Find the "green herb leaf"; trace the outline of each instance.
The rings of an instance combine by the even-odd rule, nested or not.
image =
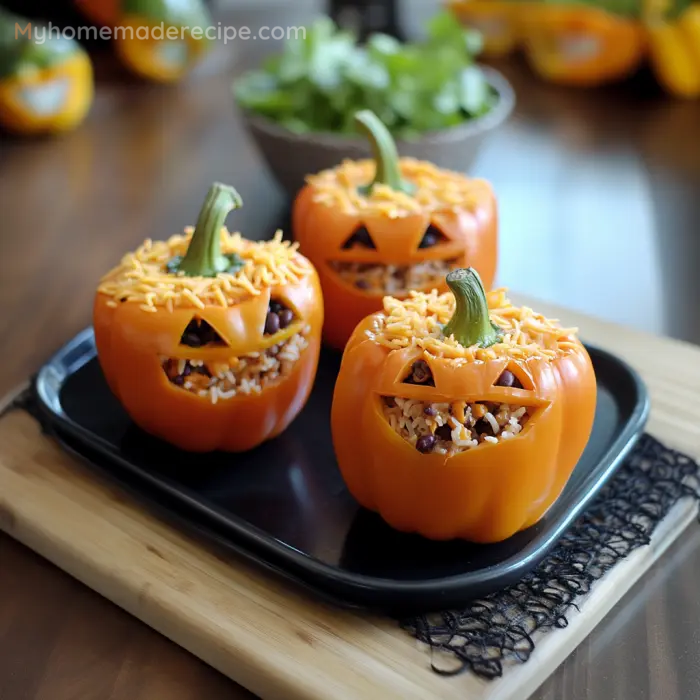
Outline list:
[[[166,272],[169,274],[176,274],[178,271],[183,258],[183,256],[175,256],[169,260],[166,264]]]
[[[435,16],[429,23],[427,40],[405,44],[385,34],[373,34],[363,46],[352,33],[339,30],[329,18],[323,17],[306,29],[306,36],[288,40],[281,54],[265,61],[261,69],[247,73],[234,85],[235,98],[241,106],[275,121],[297,133],[322,133],[355,134],[353,114],[360,109],[370,109],[385,123],[395,137],[414,139],[426,131],[447,128],[483,115],[493,108],[497,97],[473,59],[481,49],[481,35],[466,28],[448,11]]]
[[[483,75],[480,71],[473,67],[468,67],[463,70],[461,77],[461,103],[464,110],[471,115],[474,116],[481,114],[484,104],[488,102],[488,96],[490,88]]]
[[[237,253],[234,253],[223,256],[229,261],[229,267],[225,272],[229,274],[235,274],[241,270],[245,266],[245,261]]]

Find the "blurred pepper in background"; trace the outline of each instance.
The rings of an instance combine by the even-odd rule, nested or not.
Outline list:
[[[123,64],[135,74],[145,79],[160,82],[174,82],[180,80],[200,61],[212,44],[211,38],[207,36],[207,30],[213,25],[208,10],[203,0],[75,0],[78,7],[91,20],[114,29],[114,44],[116,52]]]
[[[643,28],[638,22],[597,8],[574,5],[551,7],[543,3],[524,14],[520,23],[523,31],[523,46],[526,58],[536,73],[544,79],[561,84],[584,86],[593,86],[620,80],[630,75],[639,68],[644,58],[645,45]]]
[[[645,20],[651,64],[659,82],[673,95],[683,98],[696,98],[700,96],[700,4],[695,4],[678,12],[678,7],[668,6],[673,3],[663,3],[666,7],[649,7]]]
[[[86,52],[75,40],[48,33],[41,42],[32,40],[30,31],[36,31],[36,24],[30,29],[30,21],[24,17],[10,13],[0,7],[0,123],[6,130],[19,134],[57,133],[70,130],[82,123],[92,104],[94,93],[94,84],[92,64]]]
[[[498,57],[522,50],[534,72],[545,80],[560,84],[591,87],[622,80],[636,71],[645,61],[649,63],[661,86],[671,95],[684,98],[700,97],[700,3],[692,0],[585,0],[581,2],[564,2],[505,0],[447,0],[447,7],[465,24],[482,32],[484,36],[484,56]]]

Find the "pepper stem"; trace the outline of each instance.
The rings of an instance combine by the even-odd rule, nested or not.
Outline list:
[[[242,206],[242,201],[237,191],[232,187],[215,182],[211,187],[202,208],[186,254],[178,266],[178,270],[188,276],[214,277],[219,273],[228,270],[231,265],[231,260],[221,253],[221,229],[229,213]]]
[[[355,114],[354,118],[357,126],[369,139],[373,152],[376,168],[375,178],[371,184],[359,188],[363,194],[370,194],[375,184],[384,184],[397,191],[412,195],[415,191],[415,185],[403,179],[401,175],[398,152],[395,142],[386,126],[382,122],[372,110],[361,110]]]
[[[446,337],[453,336],[462,346],[467,347],[475,346],[488,347],[498,342],[502,332],[496,325],[491,322],[485,291],[483,284],[476,270],[471,268],[453,270],[447,275],[446,280],[448,286],[455,298],[456,305],[454,314],[448,324],[444,327],[443,332]]]

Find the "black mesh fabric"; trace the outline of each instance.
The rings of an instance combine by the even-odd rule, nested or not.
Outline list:
[[[698,464],[687,456],[668,448],[649,435],[643,435],[630,456],[585,514],[576,522],[551,553],[536,570],[511,587],[472,602],[462,610],[452,610],[400,620],[402,628],[428,646],[432,653],[432,668],[437,674],[450,675],[470,671],[485,679],[499,678],[508,664],[526,663],[535,648],[534,633],[567,627],[567,614],[591,590],[592,585],[621,560],[638,548],[648,544],[655,529],[677,502],[684,498],[700,499],[700,473]]]

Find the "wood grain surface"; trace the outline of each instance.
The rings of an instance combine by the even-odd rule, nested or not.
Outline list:
[[[166,236],[192,222],[205,189],[214,178],[234,183],[247,202],[235,221],[250,237],[269,235],[284,214],[286,203],[243,132],[230,100],[230,77],[274,46],[233,46],[235,67],[168,90],[129,81],[108,59],[98,62],[99,89],[93,115],[78,132],[60,138],[25,142],[0,137],[0,394],[7,392],[89,321],[92,293],[98,277],[144,237]],[[499,66],[517,87],[518,107],[512,122],[491,140],[475,170],[497,186],[503,213],[500,281],[512,288],[611,320],[696,343],[700,342],[698,261],[700,257],[700,141],[697,137],[700,104],[669,101],[644,77],[622,88],[578,92],[540,84],[518,62]],[[0,696],[4,700],[79,698],[101,700],[207,698],[246,698],[249,694],[8,537],[0,536]],[[698,651],[700,532],[691,528],[536,693],[537,700],[667,700],[700,697]],[[685,360],[661,363],[652,382],[657,404],[679,422],[678,439],[691,450],[694,446],[684,407],[697,400],[698,385],[689,378],[671,392],[668,384],[695,371]],[[627,351],[638,361],[655,355],[654,346],[641,339]],[[602,344],[616,350],[612,332]]]

